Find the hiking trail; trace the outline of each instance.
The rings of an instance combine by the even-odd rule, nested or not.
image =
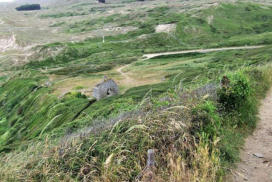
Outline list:
[[[240,156],[241,162],[237,164],[237,168],[233,171],[229,181],[234,182],[245,182],[243,181],[252,182],[259,182],[257,181],[266,182],[272,182],[272,90],[271,88],[267,96],[262,102],[259,112],[259,117],[260,119],[255,130],[252,135],[247,138],[244,146],[241,151]]]
[[[232,47],[213,48],[205,49],[201,49],[187,50],[181,51],[167,52],[157,53],[145,54],[142,56],[146,59],[145,60],[161,56],[172,55],[178,54],[195,53],[206,53],[220,51],[234,50],[238,50],[255,49],[265,47],[262,45],[258,46],[248,46]]]
[[[124,78],[123,81],[125,84],[132,84],[135,80],[131,77],[127,74],[129,73],[123,71],[123,69],[127,68],[130,64],[126,64],[128,65],[125,65],[121,67],[117,68],[117,70],[116,71]]]

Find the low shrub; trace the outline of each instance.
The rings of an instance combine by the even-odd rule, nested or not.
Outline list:
[[[17,11],[29,11],[36,10],[40,10],[41,8],[40,4],[26,4],[28,5],[23,5],[16,8]]]
[[[199,134],[204,133],[206,133],[211,138],[218,135],[218,133],[220,126],[220,118],[218,114],[216,105],[211,101],[205,101],[205,102],[198,105],[192,110],[193,120],[194,128],[193,132],[198,132]]]
[[[226,111],[230,111],[235,110],[241,107],[248,99],[252,91],[251,89],[249,80],[245,74],[241,71],[240,71],[233,74],[228,74],[228,75],[224,77],[226,81],[222,80],[221,87],[218,91],[219,101],[219,102],[223,107]]]

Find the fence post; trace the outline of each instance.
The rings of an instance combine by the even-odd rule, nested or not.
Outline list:
[[[137,176],[135,181],[140,182],[138,181],[143,182],[157,182],[155,176],[154,169],[155,171],[155,149],[149,149],[147,152],[147,162],[146,166],[142,172]]]
[[[155,150],[153,149],[149,149],[148,151],[147,158],[148,156],[147,164],[147,168],[151,168],[155,167]]]

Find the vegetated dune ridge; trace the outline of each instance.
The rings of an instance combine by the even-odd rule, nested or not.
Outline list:
[[[239,149],[245,137],[255,128],[258,101],[271,85],[272,39],[272,7],[265,4],[229,1],[202,1],[159,0],[153,1],[115,0],[105,4],[77,0],[73,1],[59,1],[36,12],[0,11],[3,22],[0,26],[1,37],[11,37],[11,48],[1,53],[0,100],[0,181],[117,181],[144,181],[147,149],[156,149],[156,168],[152,172],[157,181],[222,181],[224,176],[239,158]],[[91,97],[93,86],[100,82],[105,74],[118,83],[122,94],[94,102]],[[32,50],[36,53],[27,61],[21,54],[30,54],[29,50],[24,53],[24,46],[40,45]],[[160,53],[150,57],[151,59],[143,60],[142,55]],[[9,58],[24,64],[11,64]],[[157,26],[164,28],[156,32]],[[19,47],[13,46],[14,41]]]

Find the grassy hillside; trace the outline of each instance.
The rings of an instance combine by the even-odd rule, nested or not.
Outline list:
[[[271,66],[266,65],[266,67],[254,68],[245,68],[236,72],[228,72],[227,75],[230,80],[229,90],[221,89],[206,89],[210,87],[201,87],[195,90],[188,90],[182,93],[169,90],[163,97],[147,97],[135,111],[126,116],[121,115],[115,120],[106,120],[109,125],[102,125],[103,120],[90,127],[73,134],[68,134],[63,138],[55,140],[47,138],[39,142],[33,142],[25,149],[17,150],[1,156],[1,178],[10,180],[25,179],[36,181],[57,181],[61,180],[72,181],[76,180],[109,181],[133,181],[145,166],[147,149],[153,148],[157,149],[156,156],[157,168],[155,172],[157,181],[178,181],[182,180],[199,181],[222,181],[226,171],[234,161],[238,160],[238,151],[244,137],[255,127],[258,102],[257,99],[262,97],[271,84]],[[217,91],[219,100],[212,97]],[[218,80],[213,82],[217,88]],[[19,171],[14,174],[13,170]]]
[[[79,92],[73,91],[62,98],[58,98],[50,87],[48,88],[42,85],[47,81],[45,77],[38,76],[34,79],[32,75],[26,77],[13,79],[2,86],[0,91],[2,107],[1,108],[2,128],[1,145],[12,148],[14,144],[43,135],[52,130],[58,131],[53,135],[62,135],[68,132],[73,131],[79,127],[84,127],[92,124],[90,120],[98,118],[108,118],[125,111],[133,110],[148,92],[154,97],[175,87],[182,79],[182,87],[187,88],[196,88],[207,83],[221,75],[229,71],[234,71],[244,67],[250,67],[260,65],[266,65],[272,61],[271,46],[266,47],[254,50],[237,50],[203,54],[183,55],[179,55],[157,58],[133,64],[129,67],[129,72],[138,75],[151,74],[166,75],[167,81],[154,85],[147,85],[129,89],[122,95],[100,101],[91,105],[85,109],[89,102],[86,96],[80,94]],[[84,114],[82,111],[85,107]],[[37,75],[37,73],[32,74]]]
[[[194,8],[190,11],[180,11],[178,7],[162,5],[125,14],[113,14],[88,20],[68,21],[55,25],[71,36],[77,33],[84,33],[99,29],[105,25],[112,24],[119,27],[135,27],[132,31],[116,35],[106,35],[104,44],[101,37],[90,38],[84,41],[51,43],[35,48],[39,51],[28,64],[15,66],[7,70],[16,72],[12,78],[0,77],[0,181],[87,181],[133,181],[138,178],[144,182],[147,149],[156,148],[156,168],[153,172],[157,181],[224,181],[224,175],[238,158],[239,150],[244,138],[254,129],[257,120],[256,116],[258,103],[271,85],[272,38],[272,7],[263,5],[248,3],[223,3],[207,8]],[[111,76],[120,86],[122,94],[95,102],[83,90],[91,89],[105,75]],[[233,50],[204,53],[194,53],[163,56],[145,60],[141,57],[146,53],[216,47],[239,46],[246,45],[264,45],[264,47],[247,50]],[[74,7],[67,13],[49,14],[37,17],[44,20],[83,16],[94,12],[80,14],[76,12],[70,13]],[[155,33],[158,24],[175,24],[176,28],[169,33]],[[123,71],[133,83],[128,83],[118,69],[127,64]],[[229,79],[229,83],[222,86],[220,82],[224,75]]]
[[[90,39],[80,43],[56,44],[47,45],[48,47],[61,46],[65,47],[62,53],[56,57],[43,60],[38,62],[34,60],[28,66],[32,68],[56,67],[60,66],[64,68],[52,73],[63,74],[71,74],[75,75],[87,73],[87,74],[109,70],[116,66],[129,63],[138,60],[143,53],[152,52],[166,51],[199,48],[248,45],[271,44],[270,36],[272,27],[270,20],[272,16],[271,7],[263,7],[259,5],[239,3],[241,4],[222,4],[218,7],[213,7],[206,10],[200,10],[199,12],[181,13],[175,13],[168,7],[161,7],[152,9],[146,12],[144,17],[137,21],[137,15],[132,14],[129,20],[129,16],[113,15],[106,17],[111,24],[114,21],[133,26],[138,26],[137,30],[116,36],[105,36],[105,43],[102,43],[102,38],[98,38]],[[172,23],[178,24],[176,29],[172,34],[160,33],[155,33],[155,26],[159,24],[167,24]],[[106,20],[101,19],[94,22],[88,22],[87,26],[95,26],[100,23],[106,23]],[[142,39],[139,35],[145,35]],[[79,27],[84,26],[80,24]]]

